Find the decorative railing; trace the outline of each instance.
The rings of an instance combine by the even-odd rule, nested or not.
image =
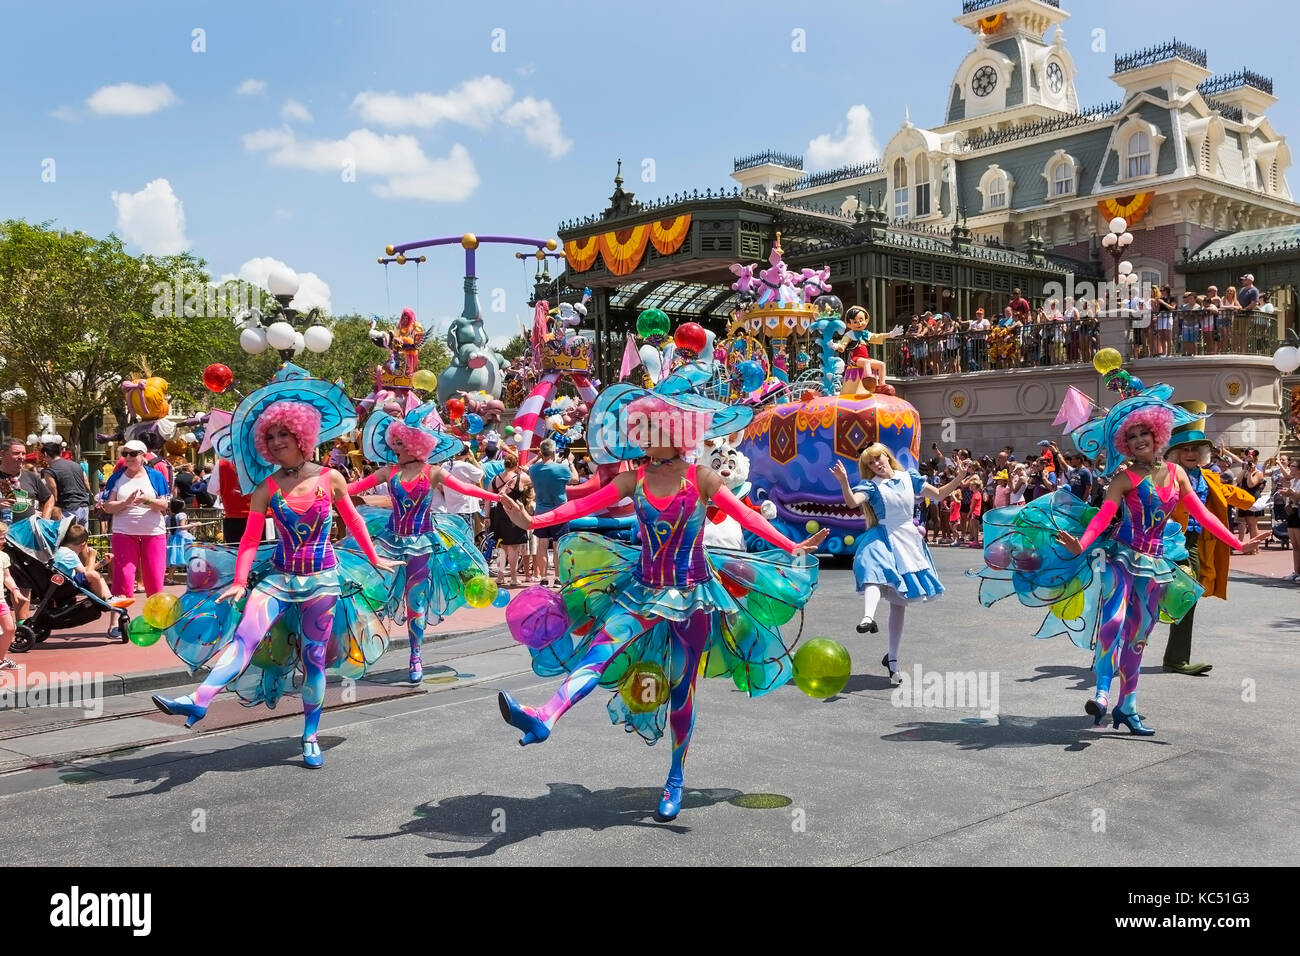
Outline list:
[[[1218,112],[1222,117],[1239,123],[1243,121],[1243,110],[1239,107],[1235,106],[1207,97],[1205,99],[1206,105]]]
[[[1244,355],[1271,356],[1280,345],[1277,327],[1278,314],[1255,311],[1225,310],[1217,312],[1192,310],[1152,314],[1149,327],[1128,329],[1129,355],[1136,359],[1163,356],[1220,355]],[[1162,315],[1167,317],[1168,328],[1160,329]]]
[[[803,157],[793,154],[789,154],[771,150],[767,150],[744,157],[734,159],[734,172],[769,164],[803,170]]]
[[[1114,62],[1114,72],[1118,74],[1178,57],[1208,70],[1206,52],[1175,39],[1169,42],[1160,44],[1129,54],[1116,56]]]
[[[646,213],[664,209],[684,203],[702,200],[741,198],[775,205],[774,200],[762,190],[754,189],[743,190],[737,186],[728,188],[684,191],[659,199],[637,204],[637,208],[626,213],[612,216],[594,215],[576,218],[560,222],[557,230],[561,232],[578,229],[588,226],[608,223],[611,219],[640,217]]]
[[[776,189],[783,192],[810,188],[844,180],[870,175],[879,174],[883,169],[881,160],[877,159],[866,163],[847,165],[811,174],[779,184]]]
[[[1242,70],[1212,77],[1204,81],[1196,87],[1203,96],[1208,96],[1244,86],[1249,86],[1271,95],[1273,94],[1273,82],[1271,78],[1266,77],[1244,68]]]
[[[1252,246],[1248,244],[1241,247],[1233,246],[1220,249],[1213,253],[1201,253],[1192,256],[1186,248],[1183,252],[1183,262],[1191,264],[1201,264],[1243,258],[1260,259],[1281,256],[1289,256],[1300,251],[1300,238],[1282,242],[1272,241],[1267,244],[1259,243]]]
[[[1107,120],[1121,109],[1120,101],[1111,101],[1078,113],[1048,118],[1031,123],[1017,125],[1004,130],[993,131],[967,139],[958,145],[959,152],[970,152],[1011,142],[1033,138],[1073,127]]]
[[[962,10],[963,14],[974,12],[997,4],[1003,2],[1003,0],[963,0]],[[1050,6],[1059,8],[1059,0],[1039,0]]]

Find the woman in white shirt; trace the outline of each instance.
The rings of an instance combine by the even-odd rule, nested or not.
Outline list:
[[[123,445],[124,470],[113,475],[106,486],[107,496],[102,508],[113,518],[111,542],[113,589],[116,594],[126,596],[133,595],[137,566],[141,571],[147,597],[163,591],[166,566],[166,515],[169,511],[170,497],[165,476],[145,464],[146,449],[142,442],[132,440]]]

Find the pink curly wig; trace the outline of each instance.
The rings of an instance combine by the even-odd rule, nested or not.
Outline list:
[[[1127,432],[1135,426],[1143,426],[1150,430],[1156,447],[1154,451],[1157,456],[1168,444],[1171,437],[1174,415],[1171,411],[1157,407],[1147,407],[1133,412],[1125,418],[1116,432],[1114,440],[1115,449],[1125,457],[1131,458],[1127,437]]]
[[[294,435],[304,458],[311,459],[318,442],[321,426],[321,415],[316,409],[306,403],[293,401],[278,401],[267,407],[258,418],[255,426],[254,445],[257,453],[267,464],[276,464],[276,460],[267,448],[266,436],[273,427],[283,426]]]
[[[651,394],[635,399],[624,408],[625,424],[625,433],[630,441],[645,448],[673,446],[679,450],[692,450],[703,440],[712,423],[712,413],[707,411],[685,411],[674,406],[659,396]]]
[[[385,433],[388,444],[396,451],[396,443],[399,442],[416,460],[425,461],[437,443],[437,438],[431,434],[420,429],[409,426],[399,420],[395,420],[388,425]]]

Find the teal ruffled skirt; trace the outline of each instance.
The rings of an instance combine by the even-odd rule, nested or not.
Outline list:
[[[655,587],[639,579],[640,548],[581,531],[564,537],[558,544],[560,591],[567,626],[555,639],[540,649],[530,647],[534,672],[544,677],[571,673],[579,667],[601,629],[616,640],[616,649],[600,680],[601,687],[615,691],[639,664],[659,666],[674,687],[684,676],[684,653],[674,646],[668,622],[684,621],[700,611],[711,614],[711,627],[700,669],[704,677],[727,678],[752,697],[761,696],[787,683],[793,674],[792,651],[802,631],[802,610],[816,587],[819,569],[815,556],[797,558],[779,550],[753,553],[717,549],[707,551],[709,578],[687,587]],[[667,701],[649,712],[632,710],[617,692],[606,705],[611,721],[653,743],[663,735],[668,713]],[[792,638],[784,637],[781,629],[799,616]]]

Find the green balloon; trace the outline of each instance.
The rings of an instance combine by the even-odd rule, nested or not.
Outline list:
[[[750,613],[756,620],[765,625],[778,627],[789,621],[794,615],[796,608],[790,605],[757,592],[751,592],[746,601],[746,605]]]
[[[143,617],[138,617],[131,620],[128,629],[128,637],[130,641],[138,646],[147,647],[157,642],[162,635],[162,631],[148,623]]]
[[[465,583],[465,601],[472,608],[486,608],[492,604],[498,593],[498,586],[495,580],[486,575],[477,574]]]
[[[643,338],[655,335],[667,335],[670,327],[670,320],[666,313],[657,308],[650,308],[641,312],[637,320],[637,333]]]
[[[828,638],[816,638],[805,643],[796,651],[793,661],[793,680],[800,690],[811,697],[823,699],[836,695],[844,688],[851,673],[851,660],[848,651],[839,643]]]

